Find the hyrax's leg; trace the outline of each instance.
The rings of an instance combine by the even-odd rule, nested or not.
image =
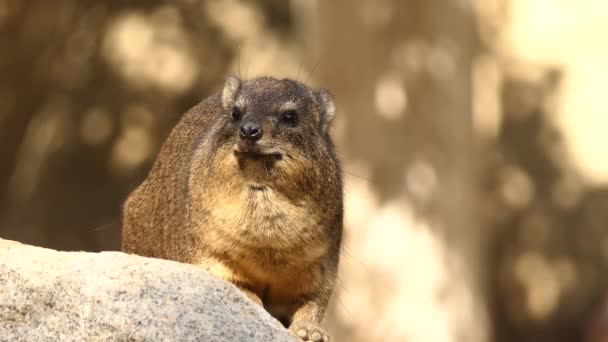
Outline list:
[[[316,284],[315,288],[301,299],[293,315],[289,329],[297,335],[304,341],[325,342],[330,341],[327,333],[319,326],[321,322],[330,297],[334,287],[337,270],[337,260],[328,260],[325,264],[320,266],[316,281],[312,280],[311,283]],[[311,274],[311,278],[315,276]]]
[[[295,312],[289,329],[302,339],[303,341],[326,342],[330,340],[327,334],[319,325],[323,317],[323,314],[329,297],[329,293],[327,296],[318,296],[303,303]]]

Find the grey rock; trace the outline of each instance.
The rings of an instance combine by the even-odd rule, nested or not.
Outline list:
[[[0,239],[0,341],[7,341],[295,341],[300,341],[262,308],[251,301],[233,285],[209,275],[195,266],[157,259],[147,258],[116,252],[88,253],[82,252],[60,252]]]

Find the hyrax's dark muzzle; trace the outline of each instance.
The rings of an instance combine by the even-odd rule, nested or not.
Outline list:
[[[259,140],[262,136],[263,132],[259,118],[255,116],[246,116],[241,123],[240,130],[239,134],[241,139],[247,139],[245,140],[255,141]]]
[[[277,150],[273,149],[271,143],[263,138],[263,132],[262,117],[254,113],[244,116],[239,126],[239,137],[234,145],[234,150],[237,157],[241,159],[268,159],[274,161],[280,159],[280,155]]]

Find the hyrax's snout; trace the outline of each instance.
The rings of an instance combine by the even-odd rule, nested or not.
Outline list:
[[[255,141],[259,140],[262,136],[263,132],[259,118],[253,116],[249,116],[244,118],[241,124],[239,134],[241,139],[247,139],[245,140]]]

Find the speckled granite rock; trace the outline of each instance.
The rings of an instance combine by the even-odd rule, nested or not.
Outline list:
[[[241,341],[298,341],[263,309],[249,300],[232,285],[213,277],[191,265],[141,257],[115,252],[90,253],[78,252],[59,252],[0,239],[0,341]]]

